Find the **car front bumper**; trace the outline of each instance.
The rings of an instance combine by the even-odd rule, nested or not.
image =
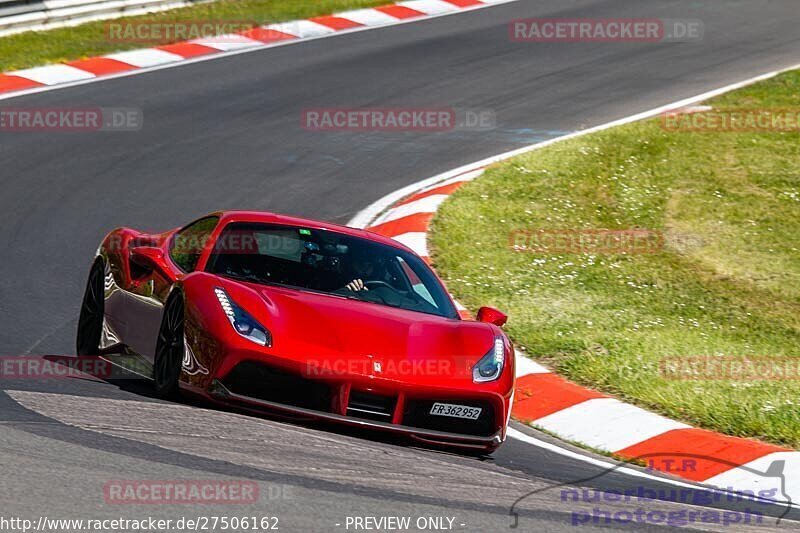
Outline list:
[[[207,392],[208,396],[213,400],[230,405],[235,405],[248,409],[263,410],[282,413],[297,417],[309,418],[314,420],[344,424],[350,426],[365,429],[390,432],[404,435],[416,440],[430,444],[474,450],[483,450],[490,451],[497,448],[502,442],[504,438],[504,427],[487,436],[468,435],[457,433],[409,426],[360,418],[280,403],[235,393],[230,390],[219,380],[214,380],[211,387]]]

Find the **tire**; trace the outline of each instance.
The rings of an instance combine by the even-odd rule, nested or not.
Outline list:
[[[103,260],[98,260],[93,264],[88,277],[80,312],[76,340],[76,353],[80,356],[87,356],[98,355],[104,319],[104,280],[105,272]]]
[[[165,306],[158,337],[154,361],[154,382],[157,395],[163,398],[176,398],[179,394],[178,382],[180,377],[184,354],[184,308],[183,299],[179,293],[175,292],[168,300]]]

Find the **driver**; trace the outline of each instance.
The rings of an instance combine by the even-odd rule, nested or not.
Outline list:
[[[350,268],[353,279],[346,284],[343,289],[355,292],[369,290],[365,283],[374,278],[377,270],[376,265],[376,261],[364,254],[354,255],[350,263]]]

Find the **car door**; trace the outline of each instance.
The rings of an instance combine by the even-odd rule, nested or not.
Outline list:
[[[161,249],[151,250],[131,250],[131,260],[138,268],[137,276],[132,275],[131,283],[127,290],[130,321],[127,330],[126,344],[134,351],[143,356],[152,363],[154,359],[155,349],[165,302],[173,283],[182,276],[195,270],[202,253],[219,220],[215,215],[195,221],[174,234],[168,243],[166,256]]]

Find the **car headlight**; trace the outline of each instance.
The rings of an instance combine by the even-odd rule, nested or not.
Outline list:
[[[253,342],[262,346],[271,346],[272,342],[271,333],[239,306],[229,298],[228,294],[222,288],[215,288],[214,290],[220,304],[225,314],[235,331],[241,336]]]
[[[492,349],[473,366],[473,382],[486,382],[493,381],[499,378],[504,366],[505,356],[505,347],[503,339],[499,337],[495,339]]]

